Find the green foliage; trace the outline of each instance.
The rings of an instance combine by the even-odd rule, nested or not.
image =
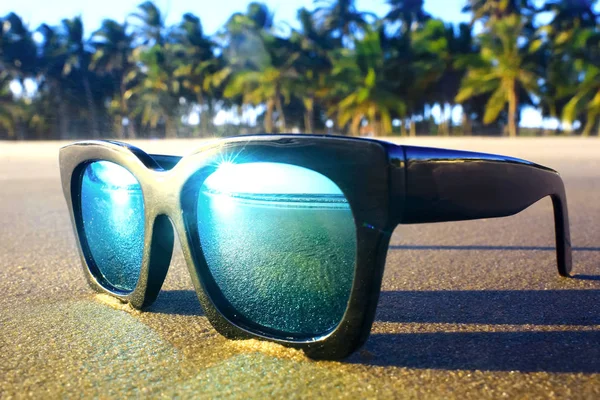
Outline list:
[[[561,117],[570,129],[575,120],[579,120],[583,128],[582,135],[588,136],[597,123],[600,134],[600,33],[598,29],[598,16],[594,11],[592,2],[581,2],[575,3],[564,0],[557,0],[546,3],[542,10],[554,13],[554,17],[549,24],[540,28],[538,36],[542,37],[547,36],[545,43],[549,55],[547,64],[548,78],[544,86],[546,90],[542,99],[544,104],[552,116]]]
[[[329,110],[329,115],[336,115],[339,126],[350,124],[350,132],[355,135],[359,134],[360,125],[365,118],[373,124],[373,133],[377,135],[383,135],[392,131],[392,118],[406,114],[406,105],[394,88],[394,84],[386,75],[384,54],[381,44],[380,32],[367,30],[362,39],[355,41],[355,51],[342,51],[334,58],[331,83],[332,87],[327,89],[341,100],[333,102]]]
[[[16,119],[21,115],[21,111],[17,103],[14,102],[9,88],[10,78],[6,72],[0,72],[0,128],[4,128],[7,132],[9,137],[15,137],[15,125]]]
[[[315,10],[299,9],[297,29],[275,22],[273,12],[264,3],[252,2],[241,12],[234,13],[215,35],[207,35],[198,16],[188,13],[172,26],[165,24],[165,15],[153,1],[143,1],[123,21],[105,20],[97,31],[87,34],[80,17],[66,18],[56,26],[28,27],[14,12],[0,18],[0,138],[73,139],[79,137],[168,137],[292,131],[383,135],[395,133],[425,134],[481,133],[518,135],[519,113],[525,105],[537,107],[545,117],[561,118],[568,131],[588,135],[600,130],[600,27],[596,1],[549,0],[542,4],[528,0],[468,0],[465,9],[481,29],[475,37],[471,24],[452,25],[431,17],[423,9],[423,0],[386,0],[389,10],[383,19],[357,9],[355,0],[315,0]],[[458,103],[464,111],[460,129],[446,116],[435,121],[430,110],[438,108],[447,116]],[[230,116],[231,124],[217,126],[213,122],[220,112]],[[256,126],[243,118],[249,110],[258,115]],[[540,24],[535,16],[542,12],[550,16],[548,24]]]
[[[483,122],[487,124],[495,121],[508,105],[508,127],[510,136],[517,136],[516,114],[519,104],[519,94],[522,90],[531,94],[538,94],[538,81],[540,77],[536,75],[536,66],[531,57],[530,50],[525,46],[519,44],[524,34],[524,22],[521,16],[516,14],[512,14],[490,24],[490,30],[480,35],[481,50],[479,56],[467,73],[455,100],[459,103],[478,95],[492,93],[487,101]]]
[[[129,77],[139,82],[123,94],[127,103],[133,103],[133,114],[141,117],[141,124],[155,129],[161,121],[165,124],[165,137],[177,137],[177,124],[178,110],[182,93],[182,81],[175,73],[178,67],[176,62],[179,52],[184,52],[179,45],[169,44],[161,46],[156,44],[149,48],[143,47],[137,48],[134,52],[135,61],[145,68],[136,70],[136,74]]]

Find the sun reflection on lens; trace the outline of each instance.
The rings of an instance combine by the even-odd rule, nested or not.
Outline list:
[[[120,206],[124,206],[128,204],[130,199],[129,193],[127,189],[113,189],[110,194],[111,198],[115,205]]]
[[[111,162],[103,161],[99,161],[90,164],[86,171],[92,182],[95,182],[99,189],[107,193],[110,197],[110,201],[104,206],[110,210],[110,214],[116,224],[131,216],[132,211],[130,206],[132,199],[132,195],[140,195],[140,188],[139,184],[133,175],[128,171],[122,167]]]
[[[227,194],[216,194],[213,198],[214,209],[222,214],[231,214],[234,210],[236,206],[236,200],[232,197]]]
[[[263,162],[235,164],[231,162],[225,161],[220,163],[216,171],[204,181],[204,186],[213,193],[248,194],[311,194],[342,195],[341,190],[330,180],[317,172],[289,164]]]
[[[128,187],[132,185],[139,185],[136,179],[129,171],[117,164],[106,161],[99,161],[91,164],[91,172],[95,175],[96,179],[109,185],[115,187]]]

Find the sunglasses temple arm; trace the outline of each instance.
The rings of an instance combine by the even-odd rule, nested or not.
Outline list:
[[[569,276],[572,266],[572,259],[567,204],[564,183],[556,171],[524,160],[488,154],[451,150],[405,146],[396,146],[395,150],[390,149],[390,159],[392,166],[392,180],[397,183],[392,185],[392,201],[402,209],[397,211],[396,220],[403,224],[455,221],[510,216],[519,212],[547,196],[551,197],[554,210],[556,245],[558,270],[561,276]]]

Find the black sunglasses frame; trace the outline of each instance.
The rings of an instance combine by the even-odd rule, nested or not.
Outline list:
[[[110,294],[140,309],[149,306],[157,298],[170,264],[176,231],[197,294],[206,316],[218,332],[231,339],[259,338],[302,349],[309,357],[320,359],[341,359],[357,349],[367,340],[375,316],[390,236],[397,224],[449,221],[506,216],[515,214],[546,196],[552,196],[555,214],[558,268],[561,276],[568,276],[571,268],[571,251],[565,191],[562,181],[556,171],[525,161],[501,156],[448,150],[401,146],[379,141],[330,136],[304,135],[266,135],[239,137],[214,142],[185,157],[150,155],[133,146],[111,141],[92,141],[75,143],[60,149],[60,165],[62,184],[74,229],[85,275],[91,287],[98,292]],[[353,284],[346,311],[341,321],[333,331],[318,337],[292,336],[263,328],[237,317],[212,278],[203,255],[195,222],[197,188],[217,167],[220,161],[251,162],[276,162],[300,166],[320,173],[330,179],[341,189],[348,201],[355,221],[357,250]],[[81,182],[84,170],[89,163],[100,160],[113,162],[127,169],[140,183],[144,199],[145,224],[143,260],[136,288],[128,293],[117,290],[104,279],[94,263],[85,238],[81,213]]]

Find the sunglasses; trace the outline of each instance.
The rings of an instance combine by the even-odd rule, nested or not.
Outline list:
[[[61,179],[86,276],[92,289],[118,298],[137,308],[147,307],[157,298],[171,260],[176,231],[198,298],[209,321],[224,336],[234,339],[259,338],[302,349],[310,357],[318,359],[339,359],[351,354],[367,340],[374,319],[390,237],[397,224],[443,222],[514,215],[546,196],[551,196],[554,208],[558,272],[568,277],[571,267],[571,250],[565,190],[559,174],[548,168],[516,158],[470,152],[396,145],[380,141],[329,136],[293,135],[267,135],[235,138],[214,142],[187,156],[150,155],[133,146],[113,141],[88,141],[73,144],[60,149]]]

